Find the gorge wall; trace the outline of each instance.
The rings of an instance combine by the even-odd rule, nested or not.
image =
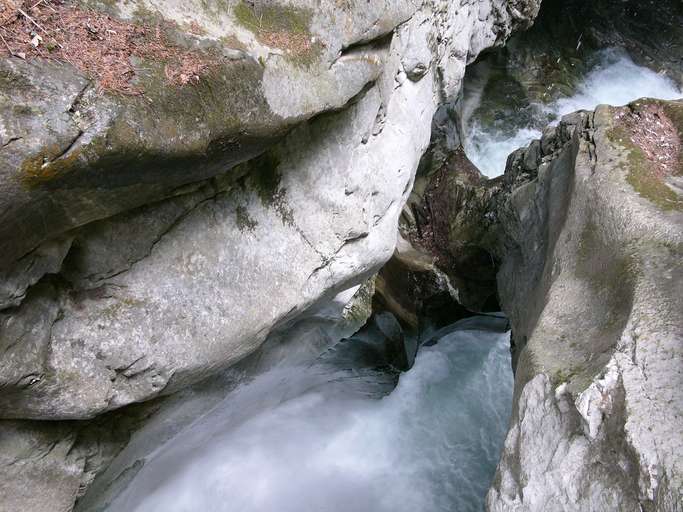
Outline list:
[[[503,231],[501,269],[498,275],[500,299],[512,323],[516,383],[512,422],[494,484],[488,496],[488,510],[539,510],[545,507],[558,510],[679,510],[682,498],[681,419],[683,402],[679,389],[682,381],[683,320],[678,302],[683,281],[680,267],[683,230],[683,203],[680,192],[683,103],[642,100],[621,108],[602,106],[593,113],[579,113],[566,117],[558,127],[547,130],[542,139],[511,155],[506,175],[497,210]]]
[[[511,321],[513,362],[516,376],[512,423],[495,480],[487,498],[487,510],[681,510],[681,395],[683,331],[677,297],[681,294],[681,174],[681,103],[642,99],[622,108],[607,107],[568,116],[558,126],[547,128],[554,100],[574,95],[606,46],[614,46],[669,81],[665,91],[680,99],[681,65],[679,49],[681,5],[596,2],[544,2],[533,29],[514,35],[506,46],[489,53],[470,69],[476,103],[455,105],[448,115],[462,128],[455,136],[434,138],[401,221],[405,236],[422,256],[429,255],[456,290],[457,299],[472,311],[486,311],[485,298],[494,294]],[[503,176],[486,180],[459,146],[469,137],[466,121],[473,106],[491,127],[530,126],[544,135],[510,156]],[[532,116],[548,119],[537,127]]]
[[[147,412],[125,406],[175,392],[230,365],[257,349],[269,332],[296,319],[309,308],[367,280],[394,251],[398,216],[411,188],[416,167],[429,142],[433,115],[438,105],[456,98],[466,66],[486,47],[504,42],[514,29],[528,26],[538,10],[538,1],[405,2],[153,2],[78,2],[56,6],[64,19],[87,17],[94,26],[72,28],[86,49],[95,40],[101,53],[109,38],[137,23],[151,28],[127,41],[133,77],[123,95],[90,78],[81,63],[28,58],[16,49],[2,59],[0,238],[2,246],[1,333],[2,501],[7,510],[69,510]],[[30,19],[52,24],[49,6],[34,6]],[[207,64],[183,75],[190,49]],[[180,59],[181,84],[172,81],[175,61],[157,58],[170,54]],[[22,14],[10,12],[9,24],[25,21]],[[83,421],[125,407],[98,420]],[[135,37],[154,38],[142,44]]]
[[[681,2],[628,2],[531,0],[274,0],[270,1],[80,0],[26,5],[16,1],[0,6],[0,28],[46,27],[54,35],[33,43],[7,38],[0,65],[0,511],[100,511],[141,468],[145,457],[194,418],[173,408],[195,394],[205,393],[209,406],[228,385],[213,386],[229,369],[247,374],[353,334],[376,312],[369,325],[391,341],[432,321],[502,309],[510,319],[516,383],[512,419],[498,471],[487,497],[488,510],[681,510],[683,482],[682,386],[681,249],[682,104],[650,100],[574,114],[510,157],[503,177],[487,181],[463,152],[463,81],[467,66],[492,47],[510,46],[487,55],[492,67],[501,66],[527,100],[547,101],[574,87],[585,66],[579,49],[622,46],[640,63],[681,83]],[[519,99],[502,85],[490,104]],[[399,354],[406,367],[414,354]]]

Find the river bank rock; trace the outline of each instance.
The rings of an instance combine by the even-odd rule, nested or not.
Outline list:
[[[492,249],[495,244],[497,232],[491,209],[492,200],[500,190],[501,180],[487,180],[469,160],[462,149],[458,147],[443,162],[430,172],[417,178],[417,184],[409,201],[411,222],[405,224],[412,241],[434,257],[440,271],[446,275],[457,303],[473,312],[497,311],[496,282],[497,263],[494,258]]]
[[[257,135],[258,143],[272,146],[258,158],[223,172],[243,156],[244,143],[224,144],[211,138],[230,127],[185,130],[180,113],[159,108],[180,135],[178,141],[158,129],[136,114],[115,109],[120,123],[137,122],[140,129],[122,131],[135,139],[135,165],[125,165],[114,154],[132,154],[116,146],[117,139],[105,134],[117,125],[98,121],[98,116],[112,113],[100,103],[114,100],[90,90],[91,100],[75,86],[63,109],[69,113],[77,96],[80,111],[93,111],[93,121],[76,142],[70,142],[68,153],[91,154],[83,148],[105,137],[109,150],[90,159],[73,154],[82,170],[58,172],[26,189],[10,174],[2,196],[7,205],[3,226],[14,234],[1,239],[14,247],[63,232],[61,245],[51,251],[41,247],[7,266],[7,308],[2,313],[3,339],[9,350],[0,372],[6,390],[0,403],[0,416],[7,418],[80,419],[175,390],[229,365],[255,349],[277,323],[284,322],[323,297],[331,296],[367,278],[391,256],[395,242],[395,224],[420,158],[429,141],[432,115],[443,95],[456,95],[466,63],[485,47],[504,39],[514,27],[528,23],[538,5],[524,2],[525,12],[509,3],[492,3],[484,14],[467,6],[439,10],[436,5],[405,2],[388,9],[358,6],[309,14],[310,29],[320,36],[326,48],[306,67],[271,52],[264,65],[254,63],[264,46],[257,34],[235,28],[235,33],[248,39],[251,60],[240,63],[262,69],[255,75],[243,72],[222,78],[260,96],[265,113],[235,94],[211,94],[212,102],[233,102],[246,112],[210,118],[218,123],[237,118],[237,132]],[[20,138],[7,145],[5,172],[18,173],[37,146],[34,139]],[[47,106],[46,80],[13,80],[33,106],[39,97]],[[15,73],[52,75],[49,67],[12,58],[4,62]],[[185,95],[200,95],[198,90],[165,88],[166,100],[193,112],[194,104]],[[10,213],[28,210],[50,220],[18,242],[25,216]],[[210,164],[205,170],[184,142],[186,136],[203,148],[217,146],[230,161],[200,150]],[[274,147],[272,134],[297,121],[344,106],[299,126]],[[226,32],[239,24],[239,8],[224,11]],[[159,185],[174,197],[113,216],[117,212],[161,197]],[[79,211],[64,222],[53,208],[61,209],[62,199]],[[159,13],[173,20],[178,12],[172,3],[158,6]],[[428,56],[422,76],[405,70]],[[26,258],[33,262],[23,284],[16,282],[17,271],[27,267]],[[127,104],[155,99],[145,90],[141,97],[117,99]],[[136,17],[129,7],[119,6],[121,18]],[[57,70],[71,81],[76,74],[62,66]],[[266,127],[266,131],[245,126],[242,118]],[[209,36],[218,29],[202,18]],[[297,16],[307,9],[303,4],[289,13]],[[106,216],[75,231],[69,228]],[[42,174],[53,164],[51,160],[40,164]],[[72,203],[72,192],[88,204]],[[97,164],[101,160],[115,163],[113,168]],[[39,131],[30,132],[45,145]],[[42,210],[42,197],[52,209]],[[223,171],[209,182],[200,180]]]
[[[683,312],[679,305],[682,289],[683,200],[681,196],[683,103],[642,99],[624,107],[599,106],[595,112],[581,112],[566,117],[559,126],[547,129],[542,139],[510,156],[497,210],[504,235],[498,284],[502,307],[511,320],[516,378],[512,421],[497,474],[487,499],[488,511],[525,510],[679,510],[683,494],[683,395]]]

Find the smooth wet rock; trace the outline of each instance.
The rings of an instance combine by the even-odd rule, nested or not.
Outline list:
[[[399,231],[398,242],[393,256],[382,268],[376,278],[376,291],[374,299],[374,311],[389,311],[400,323],[403,328],[412,335],[418,335],[426,328],[445,325],[466,314],[463,307],[456,301],[458,293],[452,285],[448,275],[437,266],[436,258],[421,247],[417,247],[403,237]],[[405,207],[402,214],[401,226],[408,211]]]
[[[0,480],[0,511],[67,511],[71,509],[78,493],[84,466],[84,460],[71,451],[76,437],[69,425],[35,422],[17,422],[1,421],[0,426],[0,464],[2,478]]]
[[[298,312],[361,281],[376,271],[392,254],[396,238],[395,227],[419,161],[429,141],[432,116],[444,90],[458,90],[464,66],[481,49],[506,37],[513,28],[529,21],[498,2],[485,16],[465,6],[439,11],[438,23],[428,24],[433,11],[429,5],[397,29],[391,41],[383,36],[413,14],[405,3],[388,10],[365,7],[341,13],[362,20],[376,10],[382,22],[374,20],[372,35],[327,18],[324,9],[311,20],[311,30],[329,35],[327,47],[350,48],[331,66],[344,85],[334,98],[327,98],[326,74],[312,79],[306,66],[294,70],[286,59],[268,57],[265,69],[252,76],[263,86],[248,86],[257,103],[244,102],[229,94],[219,95],[243,110],[225,118],[216,115],[198,129],[186,130],[182,113],[169,111],[179,138],[168,137],[161,129],[150,133],[149,143],[165,156],[152,162],[138,156],[132,166],[108,152],[108,161],[123,168],[114,174],[90,160],[77,159],[84,171],[58,175],[37,188],[53,207],[64,192],[75,191],[88,206],[69,202],[75,212],[66,223],[48,212],[41,213],[64,230],[84,222],[94,206],[103,219],[71,232],[73,243],[53,284],[52,314],[31,327],[31,336],[20,338],[46,357],[24,362],[24,366],[5,365],[8,387],[0,399],[0,416],[7,418],[80,419],[179,389],[229,365],[256,349],[274,327],[295,317]],[[261,156],[231,170],[223,156],[205,153],[213,173],[225,171],[210,181],[197,182],[208,174],[201,170],[188,177],[185,164],[170,170],[157,165],[182,154],[195,170],[203,166],[183,145],[212,145],[204,133],[219,134],[231,127],[210,125],[242,117],[276,132],[284,126],[273,122],[272,113],[301,121],[322,110],[342,107],[354,94],[358,96],[342,110],[303,124]],[[134,102],[152,98],[125,99],[125,110],[101,109],[101,101],[115,101],[90,89],[79,96],[78,110],[98,116],[117,112],[119,122],[129,122]],[[135,187],[173,188],[174,197],[113,216],[124,197],[126,209],[136,205],[136,192],[126,184],[131,176]],[[395,86],[394,77],[403,71],[403,54],[417,56],[432,52],[432,65],[422,79]],[[444,53],[462,55],[462,72],[440,79]],[[164,101],[182,103],[197,91],[164,89]],[[27,318],[31,306],[22,304],[4,313],[7,327],[17,318]],[[252,78],[250,73],[222,76],[226,86]],[[281,73],[278,95],[269,90],[270,73]],[[170,4],[158,6],[164,17],[178,15]],[[441,32],[458,34],[449,44],[435,36]],[[220,146],[222,155],[233,159],[231,146]],[[86,131],[78,145],[98,138]],[[246,34],[256,51],[263,43]],[[457,31],[464,26],[470,27],[469,38]],[[269,115],[261,117],[257,105],[263,105]],[[20,343],[15,348],[20,359],[25,357]],[[333,57],[322,52],[319,65]],[[30,86],[39,95],[42,81]],[[366,46],[354,43],[380,38]],[[10,236],[1,240],[16,247]],[[198,182],[178,189],[179,183]],[[17,145],[12,151],[29,151]]]
[[[242,1],[212,5],[196,1],[180,5],[171,1],[105,2],[82,0],[82,7],[104,11],[128,23],[155,21],[164,24],[182,47],[233,50],[235,45],[242,47],[243,59],[227,58],[195,85],[181,86],[167,83],[162,66],[147,62],[137,62],[135,84],[142,94],[128,95],[98,90],[98,86],[66,62],[1,58],[0,107],[0,173],[3,183],[0,193],[0,266],[8,265],[46,240],[75,227],[176,194],[180,186],[205,180],[261,153],[295,125],[322,112],[338,109],[380,76],[389,47],[368,43],[392,31],[411,16],[418,7],[408,0],[393,3],[389,10],[379,0],[339,9],[332,3],[314,8],[306,2],[296,5],[270,1],[264,17],[296,20],[295,26],[278,25],[280,49],[247,19],[253,9]],[[286,46],[303,37],[320,42],[294,53]]]
[[[495,275],[497,270],[497,265],[491,253],[496,237],[496,223],[491,211],[492,198],[496,195],[500,187],[500,180],[487,180],[467,158],[462,149],[457,149],[440,165],[427,174],[418,177],[419,184],[413,192],[409,204],[412,215],[410,221],[406,221],[406,229],[411,240],[434,258],[435,265],[447,278],[452,294],[459,304],[471,311],[486,311],[497,310]]]

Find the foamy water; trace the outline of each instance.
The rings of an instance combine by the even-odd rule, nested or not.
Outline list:
[[[636,65],[625,53],[612,49],[601,51],[596,61],[596,65],[585,77],[578,87],[575,96],[562,98],[546,106],[536,105],[534,119],[524,125],[508,127],[505,130],[484,126],[475,115],[465,122],[466,135],[464,139],[464,148],[471,161],[487,176],[494,177],[503,174],[508,155],[517,148],[523,147],[533,140],[541,136],[541,128],[549,120],[555,123],[564,115],[579,110],[593,110],[597,105],[604,104],[619,106],[643,97],[663,99],[675,99],[683,97],[683,92],[669,79],[647,68]]]
[[[372,373],[333,369],[321,365],[272,370],[235,390],[215,409],[149,459],[123,494],[110,505],[109,510],[156,512],[193,511],[250,512],[463,512],[483,510],[483,501],[498,460],[509,417],[513,383],[509,355],[509,334],[475,331],[457,331],[443,337],[436,345],[420,349],[413,369],[401,375],[396,389],[382,398],[368,398],[362,388],[374,389]]]

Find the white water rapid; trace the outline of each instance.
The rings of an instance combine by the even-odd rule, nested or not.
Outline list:
[[[127,488],[109,505],[109,511],[166,512],[205,511],[222,512],[477,512],[483,509],[484,497],[493,476],[509,420],[513,380],[510,367],[509,334],[479,330],[456,330],[437,339],[437,344],[421,347],[412,370],[400,375],[396,388],[380,397],[376,391],[387,383],[379,370],[348,368],[349,356],[342,357],[343,364],[315,363],[311,365],[272,369],[237,388],[213,409],[151,456]],[[478,328],[465,320],[460,329]]]
[[[508,155],[518,148],[523,147],[533,140],[541,137],[541,128],[549,122],[556,123],[566,114],[579,110],[593,110],[598,104],[623,105],[642,97],[648,97],[662,99],[675,99],[683,97],[683,92],[670,80],[647,68],[636,65],[625,53],[614,49],[605,49],[596,57],[596,64],[579,85],[574,96],[561,98],[547,105],[531,105],[532,121],[521,116],[517,117],[523,122],[513,126],[507,126],[503,129],[484,125],[476,115],[476,109],[469,107],[475,114],[465,120],[464,149],[469,159],[489,178],[503,174]],[[472,96],[480,95],[480,91],[474,90]],[[464,101],[477,101],[476,97]]]

